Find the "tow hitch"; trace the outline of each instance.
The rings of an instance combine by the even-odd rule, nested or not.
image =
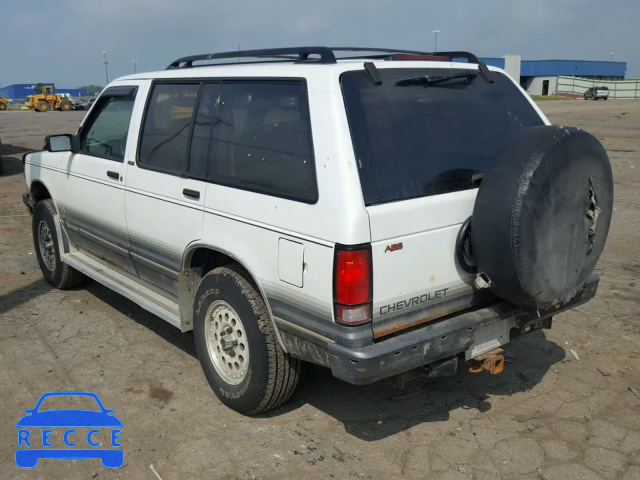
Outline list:
[[[457,355],[452,357],[446,358],[397,375],[389,379],[396,387],[402,389],[410,382],[417,379],[426,377],[429,378],[455,376],[458,370],[458,359]]]
[[[474,373],[481,373],[484,369],[493,375],[501,374],[504,369],[505,360],[502,354],[504,351],[500,348],[496,348],[482,355],[477,356],[471,360],[471,364],[469,368],[469,372]]]

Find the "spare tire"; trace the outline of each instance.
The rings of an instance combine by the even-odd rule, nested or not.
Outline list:
[[[579,129],[554,126],[542,126],[525,130],[505,147],[493,168],[484,176],[477,196],[471,221],[471,243],[478,272],[497,295],[519,306],[540,311],[568,303],[584,285],[595,266],[604,248],[610,224],[613,205],[613,181],[610,163],[604,148],[595,137]]]

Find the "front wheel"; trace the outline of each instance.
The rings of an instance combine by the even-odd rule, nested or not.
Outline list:
[[[198,356],[206,378],[219,400],[231,409],[246,415],[257,414],[276,407],[287,400],[296,388],[299,379],[300,362],[283,351],[279,345],[265,303],[242,269],[232,266],[215,268],[203,278],[197,293],[194,308],[194,337]]]
[[[37,203],[34,210],[34,214],[32,220],[32,229],[35,251],[43,275],[48,282],[57,289],[67,289],[81,285],[87,279],[84,275],[61,261],[60,252],[54,219],[57,214],[52,200],[48,199]]]

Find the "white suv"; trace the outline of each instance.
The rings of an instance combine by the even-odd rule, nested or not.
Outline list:
[[[499,373],[504,365],[498,348],[520,334],[551,326],[551,316],[594,296],[599,278],[591,275],[606,240],[612,209],[612,178],[608,158],[596,138],[576,129],[550,126],[541,111],[510,77],[466,52],[427,53],[399,50],[304,47],[192,56],[177,60],[165,71],[122,77],[106,87],[74,135],[47,136],[45,150],[25,155],[26,203],[33,214],[33,238],[44,277],[57,288],[77,287],[87,276],[118,292],[185,332],[191,329],[205,376],[223,404],[248,415],[275,407],[290,397],[298,382],[301,360],[329,367],[337,378],[360,385],[417,369],[432,376],[454,374],[462,361],[471,361],[471,370]]]

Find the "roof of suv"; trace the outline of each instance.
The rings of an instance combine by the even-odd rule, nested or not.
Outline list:
[[[341,73],[365,62],[374,64],[376,68],[390,68],[398,66],[396,61],[401,61],[411,67],[427,67],[437,64],[439,68],[461,68],[478,69],[484,76],[488,70],[501,72],[500,68],[488,67],[476,56],[467,52],[421,52],[398,49],[390,49],[338,47],[331,49],[327,47],[294,47],[296,48],[243,51],[198,55],[176,59],[165,71],[149,72],[122,77],[118,80],[161,78],[199,78],[228,76],[249,77],[293,77],[308,76],[310,71],[322,71],[324,75],[328,71]],[[334,52],[356,52],[356,55],[336,57]],[[464,59],[469,63],[461,63],[455,59]],[[205,65],[194,65],[197,61]],[[222,61],[226,63],[210,63]],[[251,58],[254,61],[244,61]]]

